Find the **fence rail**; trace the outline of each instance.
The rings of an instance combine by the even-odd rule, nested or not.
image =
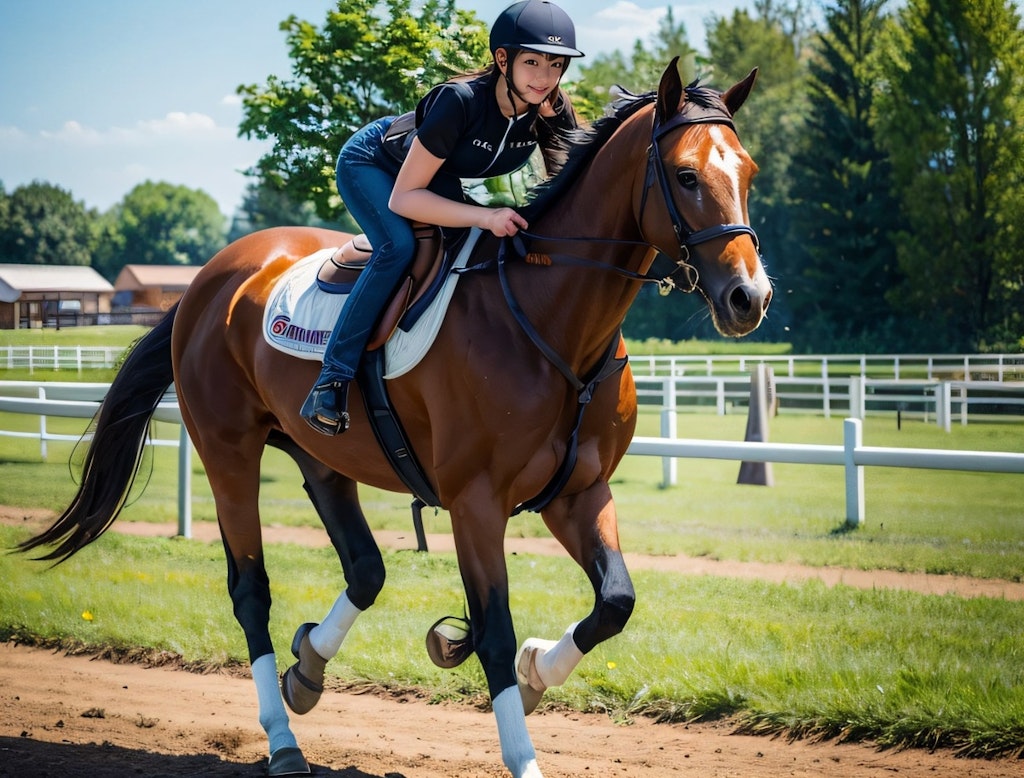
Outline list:
[[[126,350],[122,347],[94,346],[55,346],[0,346],[0,366],[9,369],[48,370],[74,370],[110,368],[116,366],[121,355]]]
[[[753,364],[764,363],[771,365],[777,374],[793,378],[799,375],[816,375],[822,377],[842,377],[858,375],[868,378],[923,378],[929,380],[955,379],[964,380],[986,379],[996,381],[1024,379],[1024,354],[888,354],[876,355],[854,354],[804,355],[711,355],[701,356],[687,355],[655,356],[630,354],[630,361],[635,376],[708,376],[749,372]]]
[[[1000,381],[1024,380],[1024,354],[896,354],[760,355],[682,355],[662,356],[630,354],[633,373],[638,377],[677,376],[733,376],[749,372],[756,363],[770,364],[777,376],[796,377],[844,378],[855,375],[873,379],[977,380]],[[95,367],[114,367],[125,348],[94,346],[27,346],[0,346],[0,367],[48,370],[63,369],[79,370]]]
[[[674,425],[663,426],[663,438],[634,436],[627,454],[661,457],[666,463],[679,458],[707,458],[740,461],[842,466],[845,470],[846,522],[853,527],[864,522],[864,467],[895,467],[1024,474],[1024,453],[867,447],[863,445],[861,419],[847,418],[844,422],[844,439],[842,445],[792,444],[681,439],[674,437]],[[45,459],[45,440],[64,439],[78,440],[78,436],[56,436],[46,433],[46,416],[92,418],[108,388],[107,384],[0,382],[0,412],[40,415],[40,433],[0,431],[0,436],[9,435],[39,437]],[[185,430],[175,396],[170,393],[161,401],[155,419],[181,425],[178,440],[153,441],[158,445],[178,446],[179,486],[178,492],[179,534],[191,537],[191,443]]]

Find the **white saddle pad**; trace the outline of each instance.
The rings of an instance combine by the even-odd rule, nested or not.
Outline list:
[[[324,292],[319,288],[316,278],[319,268],[334,252],[336,248],[326,248],[298,261],[281,278],[271,291],[264,313],[263,332],[268,344],[285,353],[304,359],[322,361],[325,347],[349,294]],[[409,330],[397,329],[385,345],[385,379],[395,378],[411,370],[428,351],[438,332],[459,277],[458,273],[450,273],[428,308]],[[479,228],[472,228],[454,264],[455,268],[464,267],[480,234]]]

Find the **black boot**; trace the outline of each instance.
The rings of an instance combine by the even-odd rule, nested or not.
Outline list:
[[[349,428],[350,418],[347,409],[349,381],[332,381],[314,386],[300,410],[300,414],[311,427],[322,434],[330,436],[341,434]]]

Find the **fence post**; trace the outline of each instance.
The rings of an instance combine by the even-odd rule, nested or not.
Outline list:
[[[40,430],[40,455],[42,460],[46,462],[48,453],[47,442],[47,437],[46,416],[41,414],[39,418]],[[46,392],[45,388],[40,386],[37,393],[38,399],[42,400],[46,400]]]
[[[851,528],[856,528],[864,524],[864,468],[855,464],[855,452],[862,444],[862,424],[859,419],[849,418],[844,420],[844,460],[846,491],[846,525]]]
[[[745,441],[768,442],[768,428],[769,408],[773,406],[774,394],[772,384],[773,372],[771,367],[764,363],[757,364],[751,376],[750,398]],[[773,486],[774,480],[771,462],[758,462],[742,461],[736,483]]]
[[[185,426],[183,422],[179,426],[178,466],[178,535],[187,538],[192,538],[191,487],[191,468],[192,464],[191,443]]]
[[[829,376],[827,359],[822,359],[821,364],[821,373],[823,384],[823,412],[826,419],[830,419],[830,408],[831,402]]]
[[[661,415],[661,438],[675,439],[677,432],[677,413],[676,385],[674,376],[669,376],[663,379],[663,409]],[[673,457],[663,457],[662,462],[663,477],[661,485],[665,488],[676,485],[678,466],[677,459]]]
[[[866,399],[865,378],[863,371],[860,376],[851,376],[849,380],[849,403],[850,415],[855,418],[863,420],[865,416]]]

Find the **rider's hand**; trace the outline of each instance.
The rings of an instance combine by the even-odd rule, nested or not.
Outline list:
[[[515,235],[521,229],[525,229],[529,226],[525,219],[512,208],[504,207],[488,210],[479,226],[483,229],[491,231],[495,236],[500,237]]]

